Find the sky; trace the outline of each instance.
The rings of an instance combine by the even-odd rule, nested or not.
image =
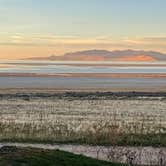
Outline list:
[[[95,49],[118,50],[127,49],[152,50],[166,53],[166,0],[0,0],[0,59],[19,59],[31,57],[41,57],[53,55],[62,55],[67,52],[71,52],[83,50]]]

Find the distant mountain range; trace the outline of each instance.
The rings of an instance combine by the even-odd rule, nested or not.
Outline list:
[[[85,51],[81,51],[77,52],[67,53],[62,56],[57,56],[53,55],[48,57],[36,57],[28,59],[29,60],[42,60],[61,61],[125,61],[130,62],[134,61],[139,62],[147,62],[162,61],[166,61],[166,54],[160,53],[161,52],[149,51],[145,51],[139,50],[141,51],[135,50],[123,50],[117,51],[97,50],[87,50]]]

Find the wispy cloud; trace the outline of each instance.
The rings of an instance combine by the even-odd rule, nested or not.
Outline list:
[[[65,47],[67,48],[71,47],[76,49],[80,48],[84,49],[89,48],[110,49],[108,50],[119,49],[137,49],[154,50],[159,51],[166,52],[166,37],[147,37],[139,38],[141,37],[131,38],[126,38],[116,39],[109,36],[100,36],[92,37],[72,36],[68,36],[48,35],[40,35],[36,34],[30,36],[19,33],[18,33],[10,35],[6,34],[1,36],[0,42],[0,46],[5,46],[35,47],[54,47],[58,48],[59,46],[62,47],[62,45],[65,51]]]
[[[157,45],[161,44],[162,45],[166,45],[166,37],[147,37],[143,38],[136,38],[130,39],[128,38],[124,40],[126,43],[140,45]]]
[[[41,46],[45,45],[47,46],[64,45],[80,45],[84,44],[88,45],[103,44],[110,44],[115,42],[110,38],[102,37],[87,37],[69,36],[60,36],[46,35],[44,36],[36,35],[29,37],[30,36],[25,36],[21,34],[13,34],[15,35],[8,36],[1,38],[0,43],[0,45],[9,45],[13,46],[18,45],[23,46],[21,45],[28,46]]]

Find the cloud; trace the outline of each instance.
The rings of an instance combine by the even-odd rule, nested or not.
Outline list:
[[[124,40],[125,42],[129,44],[144,45],[166,45],[166,37],[143,37],[145,38],[140,38],[128,39],[128,38]]]
[[[16,39],[23,40],[25,38],[23,36],[19,35],[15,35],[11,36],[11,38]]]
[[[139,37],[133,38],[124,38],[118,39],[112,38],[109,36],[102,36],[90,37],[72,36],[68,36],[48,35],[41,35],[35,34],[30,36],[17,33],[18,34],[11,34],[13,35],[5,34],[4,36],[2,35],[0,42],[0,46],[12,46],[23,47],[21,46],[28,47],[54,47],[58,48],[59,47],[67,48],[86,49],[92,48],[99,49],[107,49],[111,50],[116,49],[137,49],[152,50],[166,52],[166,37],[151,37],[137,38]]]
[[[114,42],[109,38],[106,39],[106,37],[88,37],[70,36],[58,36],[48,35],[42,36],[38,35],[34,35],[30,37],[28,36],[24,36],[20,34],[15,34],[13,35],[4,37],[2,41],[0,41],[0,45],[5,45],[16,46],[45,46],[43,45],[47,46],[64,45],[87,45],[104,44],[109,44]]]
[[[123,40],[122,44],[123,42],[125,46],[126,44],[126,47],[133,49],[139,49],[148,50],[159,51],[165,53],[166,51],[166,37],[154,36],[156,37],[151,37],[137,38],[139,37],[135,38],[127,38],[123,39]]]

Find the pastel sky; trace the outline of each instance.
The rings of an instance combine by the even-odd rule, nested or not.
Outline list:
[[[48,56],[53,54],[60,55],[68,52],[89,49],[105,49],[109,50],[122,49],[139,49],[160,51],[166,53],[166,0],[0,0],[0,59],[18,59],[27,57]]]

